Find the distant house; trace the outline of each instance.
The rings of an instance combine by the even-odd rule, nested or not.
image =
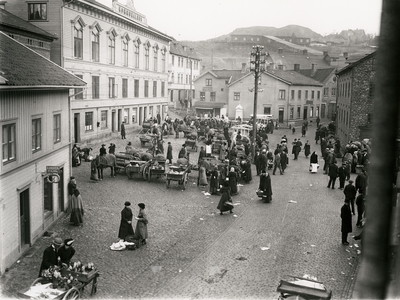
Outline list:
[[[193,107],[198,115],[211,114],[215,116],[220,115],[226,115],[227,111],[229,89],[229,85],[236,80],[246,74],[246,64],[244,63],[241,70],[210,70],[200,75],[194,82],[196,87],[195,100]],[[230,117],[233,115],[228,115]]]
[[[199,76],[201,69],[201,60],[195,50],[176,41],[172,41],[170,45],[169,65],[168,69],[169,75],[168,84],[169,102],[169,106],[178,107],[192,107],[194,96],[194,80]]]
[[[68,179],[71,173],[71,164],[70,103],[69,93],[70,89],[81,88],[85,87],[85,82],[67,71],[4,33],[0,32],[0,119],[2,147],[0,171],[0,204],[2,208],[0,212],[0,218],[3,227],[0,237],[0,272],[2,273],[30,248],[33,243],[58,219],[62,216],[68,205],[67,188]],[[57,167],[60,178],[59,183],[50,183],[48,179],[47,167]]]
[[[336,73],[338,77],[337,84],[337,114],[336,118],[337,126],[337,134],[343,146],[351,140],[355,141],[367,138],[371,138],[371,129],[373,114],[373,99],[375,87],[375,80],[377,60],[376,51],[354,62],[343,68]]]
[[[310,45],[311,41],[311,39],[306,37],[297,37],[294,33],[290,36],[276,36],[276,37],[292,43],[300,45],[306,46]]]
[[[315,80],[294,71],[274,70],[267,70],[261,74],[257,102],[257,114],[266,114],[271,115],[281,123],[288,125],[298,125],[304,119],[313,120],[320,115],[321,101],[321,95],[323,84]],[[254,77],[252,73],[248,73],[229,84],[228,117],[235,116],[236,107],[241,106],[243,110],[243,118],[248,120],[253,113],[254,103]]]

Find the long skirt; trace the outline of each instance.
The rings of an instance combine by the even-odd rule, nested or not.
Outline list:
[[[206,169],[204,167],[200,167],[199,172],[198,184],[202,186],[204,186],[208,185],[206,173]]]
[[[136,230],[135,228],[136,235],[135,233],[136,238],[141,239],[147,239],[148,237],[147,224],[141,221],[138,221],[136,225]]]
[[[70,217],[70,223],[73,223],[74,225],[78,225],[83,223],[83,215],[81,209],[72,209]]]

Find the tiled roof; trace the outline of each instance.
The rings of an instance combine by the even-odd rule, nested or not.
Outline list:
[[[299,64],[301,69],[310,69],[312,66],[312,64],[316,64],[318,68],[328,68],[332,66],[326,61],[322,55],[311,55],[309,54],[305,55],[301,52],[297,53],[287,53],[285,52],[282,54],[275,52],[268,52],[270,57],[275,64],[276,65],[284,65],[287,70],[293,70],[295,64]]]
[[[274,36],[264,36],[267,38],[275,41],[285,45],[292,48],[297,49],[300,51],[305,50],[309,51],[307,52],[309,53],[317,55],[322,55],[322,51],[316,50],[312,48],[296,44],[289,42]]]
[[[276,70],[268,70],[264,72],[266,73],[265,74],[271,75],[269,76],[277,77],[293,85],[312,86],[321,86],[323,85],[319,82],[315,80],[305,76],[299,73],[294,71]]]
[[[1,80],[0,84],[0,88],[16,86],[21,87],[28,86],[41,87],[39,86],[56,87],[84,86],[85,82],[70,73],[56,64],[16,41],[2,32],[0,32],[0,76]]]
[[[0,9],[0,23],[3,27],[7,27],[14,28],[19,30],[28,32],[36,34],[41,36],[52,41],[52,40],[57,39],[57,37],[26,21],[18,17],[3,9]]]
[[[192,48],[179,43],[180,42],[172,41],[170,45],[170,53],[176,55],[178,55],[184,57],[188,57],[196,59],[201,60],[199,56],[196,51]]]
[[[216,74],[218,77],[219,78],[223,79],[224,78],[228,79],[231,78],[231,82],[233,82],[242,77],[246,74],[241,71],[243,70],[212,70],[212,72]]]
[[[323,83],[334,71],[335,73],[336,68],[328,68],[326,69],[317,69],[314,73],[312,69],[301,70],[295,71],[303,75],[311,78],[321,83]]]
[[[336,74],[340,74],[342,72],[346,70],[348,70],[361,63],[366,60],[371,58],[376,55],[376,51],[372,53],[364,56],[358,60],[349,64],[349,65],[339,70]]]

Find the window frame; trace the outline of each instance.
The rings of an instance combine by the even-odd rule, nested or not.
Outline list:
[[[28,21],[46,21],[48,20],[47,15],[47,3],[43,2],[39,2],[41,3],[28,3]],[[36,7],[39,6],[39,11],[40,15],[37,19],[36,17],[36,14],[34,8]],[[42,7],[45,7],[44,13],[45,11],[45,17],[41,16],[43,15]],[[32,10],[32,12],[32,13],[29,12]],[[31,6],[32,8],[31,10]]]
[[[122,98],[128,98],[128,79],[126,78],[122,78]]]
[[[210,78],[206,78],[205,81],[205,86],[212,86],[212,79]]]
[[[137,40],[134,44],[135,48],[134,55],[134,66],[135,68],[139,68],[140,64],[140,42]]]
[[[157,81],[153,81],[153,97],[156,98],[157,96]]]
[[[150,81],[146,80],[144,82],[144,97],[147,98],[149,97],[149,82]]]
[[[31,134],[32,140],[32,149],[31,147],[32,153],[34,153],[40,151],[42,148],[42,141],[41,136],[42,138],[42,132],[41,117],[36,117],[32,119],[32,136]]]
[[[134,97],[137,98],[139,97],[139,79],[134,79]]]
[[[205,101],[205,92],[200,92],[199,98],[200,96],[200,101]]]
[[[149,48],[150,48],[149,44],[146,44],[144,48],[145,50],[145,70],[149,70]]]
[[[153,71],[157,72],[158,70],[158,47],[153,47],[154,51],[153,49],[154,52],[153,63]]]
[[[100,77],[98,76],[92,76],[92,99],[99,99],[100,97],[99,88],[100,90]]]
[[[93,111],[89,112],[85,112],[85,132],[91,131],[95,130],[93,128]],[[91,121],[91,123],[90,125],[88,121]]]
[[[165,83],[163,80],[161,83],[161,97],[165,97]]]
[[[59,113],[53,115],[53,143],[55,144],[61,142],[61,113]]]
[[[2,125],[2,154],[3,152],[2,161],[3,165],[16,161],[16,155],[17,157],[16,148],[16,123],[8,123],[10,124],[6,124]],[[7,152],[7,157],[5,160],[5,157],[4,153]],[[5,138],[7,138],[6,142]],[[6,133],[4,132],[7,131]]]
[[[285,94],[286,90],[282,89],[281,89],[277,92],[279,93],[278,95],[278,99],[281,100],[285,100],[286,92]]]
[[[114,65],[115,63],[115,37],[113,33],[110,33],[108,37],[108,55],[109,53],[108,59],[108,63]]]
[[[91,38],[92,54],[92,61],[97,62],[101,61],[100,60],[100,30],[96,27],[98,26],[94,26],[94,27],[91,34]]]
[[[109,81],[108,85],[109,89],[109,96],[110,100],[112,98],[116,98],[115,89],[115,78],[113,77],[109,77]]]
[[[101,119],[100,123],[100,127],[101,129],[105,129],[108,128],[108,111],[106,110],[101,110],[100,115],[101,113],[100,117]]]
[[[123,59],[123,66],[128,66],[129,58],[128,60],[129,48],[129,40],[127,36],[126,35],[123,39],[122,43]]]
[[[216,100],[216,92],[212,91],[214,92],[210,92],[210,102],[215,102]]]
[[[234,92],[233,95],[233,100],[236,101],[240,101],[240,92]]]
[[[74,25],[74,58],[77,59],[83,59],[83,25],[80,21],[76,21]]]

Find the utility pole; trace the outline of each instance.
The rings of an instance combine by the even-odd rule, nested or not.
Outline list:
[[[254,100],[253,117],[253,121],[252,152],[252,156],[254,160],[255,154],[256,137],[257,131],[257,103],[258,89],[258,85],[260,77],[260,73],[265,72],[265,57],[266,53],[262,51],[264,48],[264,46],[257,45],[252,47],[253,49],[251,53],[250,66],[250,71],[254,72]]]

